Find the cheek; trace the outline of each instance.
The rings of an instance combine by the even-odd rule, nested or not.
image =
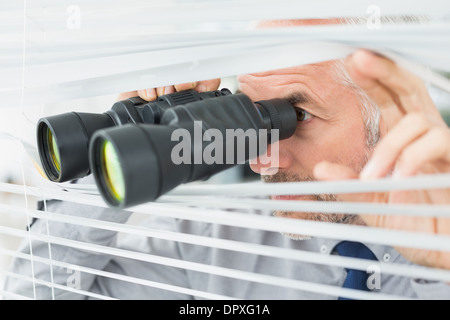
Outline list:
[[[362,122],[348,125],[329,124],[323,123],[319,124],[313,129],[300,133],[283,143],[280,147],[285,147],[289,152],[290,156],[294,159],[293,164],[297,171],[306,171],[311,173],[317,163],[323,161],[327,161],[344,165],[357,169],[361,166],[361,162],[365,159],[366,151],[366,142],[364,126]],[[282,151],[279,156],[283,156]]]

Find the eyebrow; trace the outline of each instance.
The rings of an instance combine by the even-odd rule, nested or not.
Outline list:
[[[281,99],[287,100],[289,103],[294,104],[303,104],[311,102],[315,102],[314,101],[307,93],[301,92],[298,92],[291,94]],[[239,88],[236,92],[236,94],[243,93]]]
[[[303,91],[297,91],[286,96],[280,98],[287,101],[293,105],[302,105],[310,103],[314,105],[314,109],[324,116],[328,115],[329,111],[324,107],[320,104],[307,93]],[[239,88],[236,92],[237,93],[243,93]]]
[[[284,100],[287,100],[289,103],[294,104],[304,104],[312,102],[315,102],[307,93],[303,92],[296,92],[284,97]]]

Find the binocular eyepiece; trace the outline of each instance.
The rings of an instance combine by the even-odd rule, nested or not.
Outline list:
[[[295,109],[288,101],[280,99],[252,102],[245,94],[235,94],[176,106],[165,111],[158,125],[152,124],[129,125],[97,131],[92,138],[89,152],[90,166],[101,194],[110,207],[122,209],[154,200],[181,184],[206,179],[217,173],[266,153],[268,144],[293,136],[297,126],[297,115]]]
[[[158,124],[164,112],[171,107],[192,102],[223,96],[232,94],[227,88],[222,90],[199,93],[194,90],[179,92],[159,97],[158,101],[148,102],[137,97],[115,103],[111,109],[103,114],[83,113],[72,112],[43,118],[38,121],[37,130],[37,142],[39,154],[44,171],[48,179],[55,182],[64,182],[84,177],[90,174],[89,159],[89,145],[91,138],[96,131],[116,126],[121,126],[127,124]]]

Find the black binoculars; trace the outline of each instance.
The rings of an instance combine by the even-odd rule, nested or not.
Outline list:
[[[180,92],[162,97],[156,102],[148,103],[137,98],[116,103],[110,111],[100,115],[72,113],[41,119],[38,125],[38,140],[40,156],[47,174],[52,181],[61,181],[85,176],[92,171],[98,188],[105,202],[112,208],[122,209],[154,200],[181,184],[206,179],[215,174],[264,154],[271,143],[291,137],[295,132],[297,125],[297,114],[293,105],[286,100],[276,99],[254,102],[244,94],[232,94],[227,88],[220,91],[201,93],[193,91]],[[186,96],[185,103],[176,98]]]
[[[110,127],[141,123],[158,124],[165,110],[174,106],[231,94],[227,88],[222,90],[199,93],[193,90],[179,92],[162,96],[155,101],[148,102],[138,97],[135,97],[115,103],[112,108],[103,114],[83,113],[72,112],[43,118],[38,121],[37,128],[37,142],[39,154],[44,171],[48,179],[55,182],[64,182],[85,177],[90,174],[89,159],[88,155],[90,139],[96,131]]]

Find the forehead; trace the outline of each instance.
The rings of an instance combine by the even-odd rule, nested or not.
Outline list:
[[[238,78],[240,89],[249,96],[254,99],[264,99],[281,98],[285,96],[296,92],[300,90],[307,93],[317,100],[324,102],[332,95],[335,97],[346,92],[344,86],[337,81],[337,76],[334,62],[324,62],[322,63],[294,67],[283,69],[239,76]]]
[[[300,90],[315,98],[315,100],[327,101],[331,94],[335,99],[337,95],[348,95],[348,91],[338,79],[335,60],[325,62],[282,69],[271,71],[239,76],[238,79],[240,90],[255,99],[264,99],[281,98],[284,96],[295,93]],[[297,19],[293,20],[275,20],[259,21],[255,28],[299,27],[308,26],[342,24],[341,19]]]

